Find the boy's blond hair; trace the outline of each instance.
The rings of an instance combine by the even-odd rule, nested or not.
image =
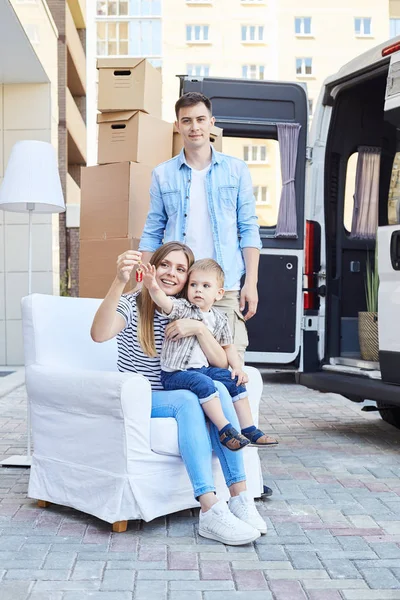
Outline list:
[[[220,265],[214,260],[210,258],[207,259],[202,259],[195,261],[189,269],[188,274],[188,281],[190,281],[190,277],[192,273],[196,271],[209,272],[215,274],[217,281],[218,286],[223,289],[224,283],[224,272]]]

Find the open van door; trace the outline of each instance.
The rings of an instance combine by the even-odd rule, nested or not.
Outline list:
[[[249,345],[245,362],[273,365],[289,365],[294,368],[298,367],[300,360],[301,331],[303,314],[303,298],[304,220],[305,174],[308,109],[305,88],[299,84],[239,79],[206,78],[181,76],[181,94],[192,91],[201,92],[211,99],[217,126],[223,128],[223,152],[246,161],[251,173],[262,242],[258,282],[259,305],[257,314],[248,322]],[[297,236],[292,238],[276,237],[277,217],[282,183],[277,128],[277,123],[298,123],[301,127],[299,136],[295,177]]]
[[[393,225],[378,228],[378,265],[380,282],[379,287],[378,315],[379,337],[379,357],[382,380],[387,383],[400,385],[400,256],[400,225]],[[398,392],[400,399],[400,386]]]

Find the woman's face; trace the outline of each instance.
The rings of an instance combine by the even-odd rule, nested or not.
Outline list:
[[[156,270],[156,280],[161,289],[168,295],[176,295],[181,292],[187,280],[188,264],[187,258],[183,251],[179,250],[171,251],[160,263]]]

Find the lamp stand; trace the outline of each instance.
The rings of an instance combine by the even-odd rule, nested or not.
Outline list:
[[[31,419],[29,397],[27,400],[27,455],[13,455],[0,462],[0,465],[6,467],[30,467],[32,462],[31,447]],[[28,217],[28,295],[32,294],[32,214],[35,208],[35,203],[27,203]]]

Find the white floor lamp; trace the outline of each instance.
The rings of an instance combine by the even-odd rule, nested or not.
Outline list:
[[[50,143],[30,140],[25,140],[16,143],[13,147],[7,166],[3,182],[0,187],[0,208],[6,211],[17,212],[28,212],[28,294],[32,293],[32,212],[43,213],[58,213],[66,211],[59,174],[55,149]],[[22,466],[29,467],[31,463],[31,432],[29,398],[27,408],[27,454],[11,456],[0,463],[3,466]]]

